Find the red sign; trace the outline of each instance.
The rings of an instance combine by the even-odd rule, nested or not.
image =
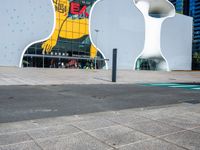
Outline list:
[[[75,2],[71,2],[70,5],[71,5],[70,9],[70,13],[76,15],[86,14],[84,15],[87,17],[89,17],[89,14],[86,12],[87,6],[85,5],[81,8],[80,4]]]

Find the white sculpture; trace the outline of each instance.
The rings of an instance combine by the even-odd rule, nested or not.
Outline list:
[[[191,70],[192,34],[192,18],[184,15],[176,14],[174,6],[167,0],[98,0],[93,6],[90,13],[90,36],[91,40],[96,47],[102,51],[104,58],[111,60],[107,63],[109,70],[112,66],[112,48],[118,48],[118,69],[149,70],[163,70],[167,71],[174,70]],[[100,31],[97,36],[96,29]],[[96,41],[98,36],[98,44]]]
[[[142,13],[144,17],[145,21],[145,38],[144,49],[136,60],[135,65],[135,67],[138,60],[139,59],[143,59],[150,60],[154,62],[154,66],[151,66],[156,70],[168,70],[169,72],[169,68],[167,60],[165,58],[162,53],[161,46],[161,31],[164,20],[170,17],[174,17],[175,15],[175,9],[173,5],[167,0],[134,0],[135,4]]]
[[[193,21],[191,17],[178,14],[175,15],[175,10],[172,4],[167,0],[96,0],[90,11],[89,25],[91,41],[102,54],[104,58],[109,60],[106,64],[106,68],[110,69],[112,66],[112,48],[118,48],[118,69],[136,69],[136,66],[141,68],[142,65],[137,65],[140,60],[148,60],[154,62],[155,70],[191,70],[192,54],[192,23]],[[21,0],[20,3],[16,0],[7,0],[0,7],[0,15],[2,26],[0,29],[0,49],[1,53],[0,58],[0,66],[22,66],[22,61],[25,50],[32,44],[49,39],[54,31],[55,23],[55,15],[52,0],[42,0],[38,1],[32,0]],[[22,7],[27,9],[21,9]],[[100,32],[94,32],[98,30]]]

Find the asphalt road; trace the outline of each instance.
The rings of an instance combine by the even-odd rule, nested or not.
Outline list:
[[[61,116],[85,114],[87,113],[117,110],[132,108],[152,106],[157,106],[180,103],[188,101],[195,102],[200,102],[200,93],[199,91],[183,89],[163,87],[156,87],[137,85],[114,85],[74,85],[42,86],[0,86],[0,122],[10,122],[26,120],[43,118]]]

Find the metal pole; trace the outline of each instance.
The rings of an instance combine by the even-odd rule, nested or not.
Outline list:
[[[44,67],[44,56],[45,52],[44,51],[42,52],[43,56],[43,69]]]
[[[116,82],[116,78],[117,64],[117,49],[115,49],[117,48],[113,49],[113,53],[112,66],[112,82]]]
[[[97,69],[96,62],[97,62],[96,59],[96,55],[95,58],[95,70]]]
[[[98,48],[98,32],[101,30],[95,29],[96,35],[96,45]],[[97,69],[96,62],[96,61],[97,53],[94,59],[95,61],[95,71]]]

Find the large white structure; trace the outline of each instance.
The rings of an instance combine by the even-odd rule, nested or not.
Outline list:
[[[97,0],[91,8],[89,21],[90,39],[95,46],[101,52],[105,59],[109,59],[106,65],[106,68],[111,68],[112,58],[112,48],[118,48],[118,69],[142,69],[159,70],[191,70],[192,54],[192,18],[184,15],[175,14],[175,10],[171,3],[166,0]],[[1,53],[0,58],[0,66],[21,66],[24,53],[31,44],[46,40],[52,35],[55,28],[55,14],[52,0],[42,0],[38,1],[32,0],[6,0],[0,7],[0,16],[1,22],[0,49]]]
[[[154,69],[163,70],[169,70],[169,66],[166,59],[165,58],[162,53],[161,46],[161,33],[162,25],[165,20],[170,17],[174,17],[175,15],[175,9],[173,5],[167,1],[165,0],[156,0],[158,1],[152,0],[135,0],[135,4],[142,13],[144,17],[145,21],[145,39],[144,48],[140,55],[139,54],[138,59],[147,59],[151,60],[156,63],[155,67],[157,67]],[[135,66],[137,61],[136,59]]]
[[[16,66],[21,67],[23,55],[28,46],[33,43],[46,40],[52,33],[54,26],[54,11],[53,4],[51,0],[38,0],[40,1],[32,0],[6,0],[1,3],[0,8],[0,20],[1,24],[0,31],[0,66]]]
[[[169,1],[165,0],[126,0],[122,2],[121,0],[100,0],[92,7],[90,25],[91,38],[94,43],[100,50],[104,54],[105,58],[112,59],[112,48],[118,48],[118,67],[122,69],[139,69],[162,70],[191,70],[192,54],[192,18],[183,15],[175,14],[175,8]],[[95,28],[99,30],[98,35],[94,32]],[[111,60],[108,64],[108,68],[111,68]],[[113,9],[109,9],[111,5]]]

